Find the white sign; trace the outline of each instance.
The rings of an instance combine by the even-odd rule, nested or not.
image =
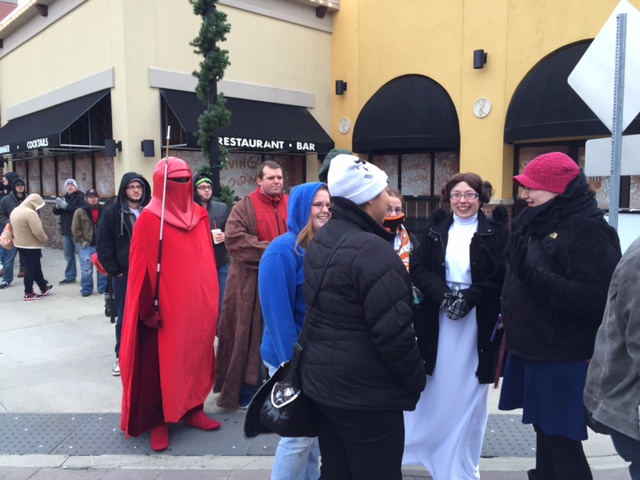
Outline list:
[[[611,176],[611,138],[587,140],[585,152],[585,175],[590,176]],[[622,148],[621,175],[640,175],[640,135],[629,135],[622,137]]]
[[[627,27],[625,73],[625,88],[622,127],[623,132],[640,111],[640,58],[640,12],[626,0],[622,0],[618,5],[589,47],[568,78],[568,83],[611,132],[613,127],[613,107],[617,25],[617,15],[621,13],[627,13]]]

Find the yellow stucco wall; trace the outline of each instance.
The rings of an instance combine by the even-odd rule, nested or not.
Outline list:
[[[103,0],[85,2],[61,21],[57,22],[2,58],[0,62],[0,85],[2,100],[2,112],[6,112],[6,108],[26,101],[111,67],[113,63],[113,52],[111,46],[111,26],[112,21],[108,6],[110,2]],[[97,26],[96,19],[102,19]],[[86,28],[93,24],[95,28]]]
[[[351,148],[353,128],[346,136],[338,132],[338,121],[345,116],[354,124],[362,107],[379,88],[392,79],[405,74],[420,74],[432,78],[446,89],[456,107],[460,123],[461,145],[461,171],[475,171],[495,184],[497,199],[511,196],[511,178],[513,166],[513,148],[503,142],[505,118],[512,95],[528,72],[543,58],[559,48],[582,40],[594,38],[617,4],[619,0],[489,0],[482,2],[463,0],[405,0],[391,4],[382,0],[352,0],[343,4],[334,19],[333,54],[333,78],[348,81],[348,91],[342,96],[333,96],[332,134],[338,148]],[[472,109],[474,102],[481,97],[488,97],[492,103],[492,112],[483,119],[475,118]],[[483,48],[489,55],[484,69],[473,70],[473,52]],[[640,0],[631,0],[632,5],[640,8]]]

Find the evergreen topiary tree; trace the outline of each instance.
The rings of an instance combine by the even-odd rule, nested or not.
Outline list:
[[[189,44],[195,47],[194,51],[205,58],[200,63],[200,70],[192,73],[198,80],[196,91],[197,96],[208,108],[198,117],[199,130],[196,134],[198,138],[198,144],[201,148],[204,155],[209,158],[209,163],[214,184],[214,196],[220,196],[220,179],[219,170],[225,165],[227,152],[226,148],[218,145],[217,133],[223,128],[230,124],[231,112],[225,108],[226,101],[223,95],[217,93],[217,82],[223,78],[225,68],[230,64],[228,57],[228,51],[219,48],[218,44],[225,41],[230,29],[226,14],[216,9],[217,0],[189,0],[193,7],[195,14],[201,16],[203,20],[198,36]]]

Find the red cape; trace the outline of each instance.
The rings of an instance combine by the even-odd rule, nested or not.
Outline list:
[[[151,329],[141,322],[141,316],[153,308],[158,257],[160,219],[149,211],[143,211],[135,225],[130,251],[128,283],[120,355],[120,364],[123,388],[121,427],[127,434],[136,436],[163,423],[177,422],[191,409],[203,404],[212,388],[215,368],[214,342],[217,322],[219,295],[216,267],[208,216],[203,207],[198,207],[202,214],[196,226],[190,230],[183,230],[165,222],[164,228],[159,297],[159,314],[163,321],[161,329]]]

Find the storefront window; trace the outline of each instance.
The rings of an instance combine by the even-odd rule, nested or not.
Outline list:
[[[390,187],[394,189],[398,189],[399,185],[398,171],[399,157],[398,155],[374,155],[371,160],[374,164],[379,168],[385,172],[389,178],[389,183]]]
[[[98,152],[94,154],[95,158],[95,187],[101,199],[102,198],[108,198],[116,194],[116,184],[119,188],[120,178],[114,184],[115,175],[113,159],[105,156],[104,152]]]
[[[401,191],[404,196],[409,196],[413,197],[420,196],[431,196],[432,162],[432,154],[428,153],[420,154],[403,154],[402,158]]]
[[[41,193],[40,168],[40,163],[39,159],[28,160],[27,185],[27,192],[32,193]]]
[[[94,186],[92,162],[92,156],[89,152],[88,154],[74,156],[75,164],[75,179],[78,185],[78,187],[83,193]]]
[[[439,195],[443,186],[449,179],[453,175],[460,172],[460,161],[458,152],[439,152],[435,154],[435,170],[434,174],[435,180],[434,184],[435,190],[434,194]]]
[[[78,188],[83,192],[91,188],[96,188],[101,198],[106,198],[115,195],[114,172],[113,159],[105,156],[103,152],[88,152],[55,157],[42,157],[21,161],[14,161],[13,166],[16,172],[21,178],[26,179],[28,192],[40,194],[44,198],[50,198],[65,195],[64,182],[67,178],[74,178],[78,184]]]
[[[42,197],[55,197],[57,192],[55,169],[55,161],[53,157],[49,157],[42,159]]]

